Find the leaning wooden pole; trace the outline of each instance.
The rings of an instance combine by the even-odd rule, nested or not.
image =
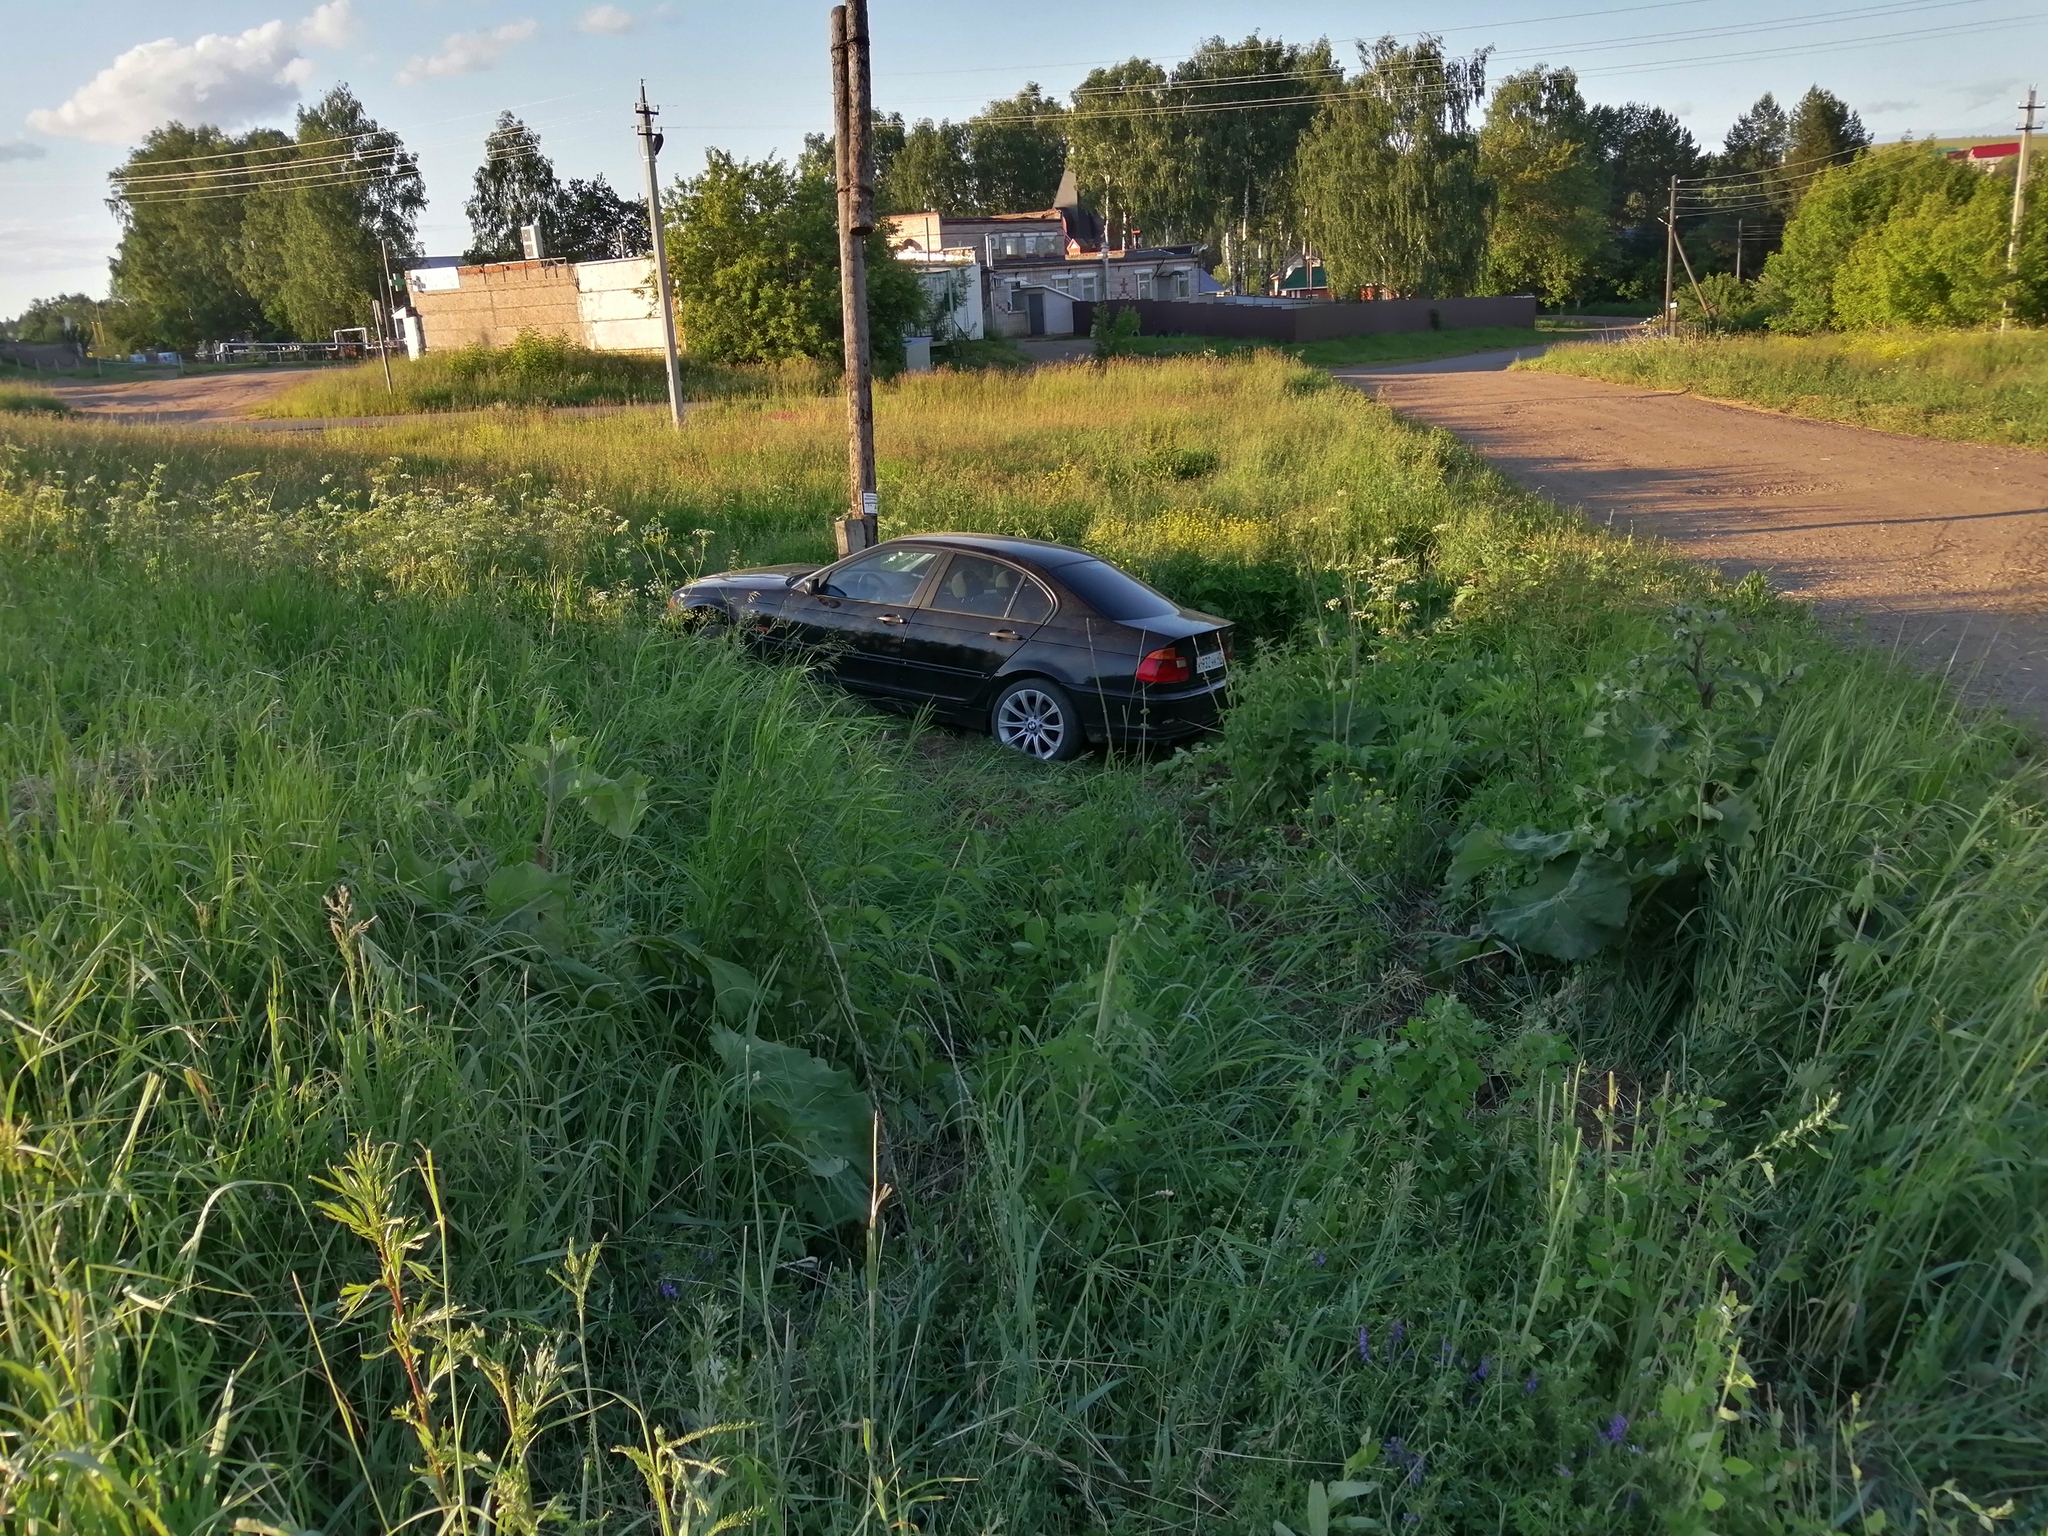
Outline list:
[[[836,543],[843,555],[878,543],[878,499],[875,466],[872,397],[872,364],[865,265],[866,238],[874,227],[871,83],[866,0],[850,0],[830,12],[834,91],[835,153],[842,297],[844,366],[848,414],[849,498],[847,515],[836,525]]]

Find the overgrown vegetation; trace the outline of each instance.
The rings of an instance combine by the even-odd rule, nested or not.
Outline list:
[[[1513,365],[1661,388],[1690,390],[1705,397],[1740,401],[1807,416],[1886,430],[1962,440],[2048,447],[2048,335],[2037,331],[1906,332],[1806,337],[1730,337],[1673,341],[1652,338],[1623,344],[1562,346]]]
[[[260,411],[264,416],[296,418],[355,417],[513,407],[551,407],[666,403],[666,365],[660,355],[593,350],[529,330],[501,349],[478,345],[391,361],[391,387],[388,391],[382,364],[376,361],[317,374],[266,401]],[[739,370],[685,355],[682,370],[685,399],[702,400],[740,394],[817,393],[826,378],[817,367],[801,363]]]
[[[976,525],[1083,541],[1290,643],[1241,656],[1240,698],[1220,742],[1181,758],[1037,768],[974,741],[867,718],[799,676],[659,622],[666,585],[699,562],[822,544],[824,406],[726,405],[679,440],[615,421],[480,429],[431,460],[404,429],[318,449],[17,421],[1,504],[1,1004],[14,1044],[0,1153],[6,1508],[24,1531],[256,1527],[876,1530],[1419,1531],[1949,1532],[2037,1520],[2048,1417],[2042,1016],[2048,872],[2039,772],[2018,735],[1821,638],[1795,610],[1592,531],[1321,376],[1268,356],[910,380],[881,394],[885,512],[898,526]],[[1527,876],[1456,851],[1561,834],[1656,862],[1712,822],[1728,829],[1567,960],[1497,921]]]
[[[62,415],[69,414],[69,407],[56,395],[48,391],[0,384],[0,413]]]

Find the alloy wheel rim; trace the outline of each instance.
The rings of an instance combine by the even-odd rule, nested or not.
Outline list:
[[[1036,689],[1021,689],[1004,700],[998,715],[997,736],[1002,745],[1040,759],[1052,758],[1060,749],[1065,735],[1064,717],[1059,705],[1050,695]]]

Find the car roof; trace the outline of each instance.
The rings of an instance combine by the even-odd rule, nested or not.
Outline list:
[[[1019,537],[974,533],[932,533],[904,536],[889,543],[925,543],[965,549],[979,550],[1036,565],[1047,570],[1098,558],[1082,550],[1051,542]]]

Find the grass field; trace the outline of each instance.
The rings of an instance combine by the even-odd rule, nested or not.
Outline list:
[[[665,586],[700,563],[820,552],[840,477],[834,401],[730,401],[676,435],[635,420],[418,423],[302,443],[8,418],[0,503],[0,1003],[14,1046],[0,1131],[3,1505],[20,1531],[710,1530],[727,1516],[760,1531],[1317,1531],[1503,1532],[1796,1532],[2037,1528],[2048,1485],[2043,1061],[2048,862],[2040,769],[2023,737],[1826,640],[1794,609],[1589,528],[1315,372],[1273,356],[910,379],[878,400],[889,525],[991,527],[1083,541],[1258,630],[1223,739],[1197,754],[1034,768],[969,738],[862,713],[805,677],[660,621]]]
[[[1582,329],[1547,317],[1539,320],[1535,333],[1520,327],[1487,327],[1338,338],[1319,342],[1283,346],[1221,338],[1168,336],[1132,338],[1127,344],[1132,355],[1152,357],[1195,355],[1229,356],[1274,349],[1317,367],[1428,360],[1477,352],[1522,347],[1575,334]]]
[[[263,415],[303,419],[462,411],[501,407],[525,408],[658,403],[667,401],[665,363],[659,355],[597,351],[529,331],[505,348],[472,347],[391,361],[391,387],[387,389],[383,363],[375,361],[319,373],[267,402]],[[805,363],[778,368],[729,368],[683,358],[684,399],[699,400],[738,394],[817,393],[824,377],[816,365]]]
[[[1563,347],[1514,365],[1628,383],[1687,390],[1707,398],[1739,401],[1804,416],[1917,435],[2048,448],[2048,332],[1881,333],[1807,337],[1735,337],[1670,343],[1654,340],[1618,345]]]

